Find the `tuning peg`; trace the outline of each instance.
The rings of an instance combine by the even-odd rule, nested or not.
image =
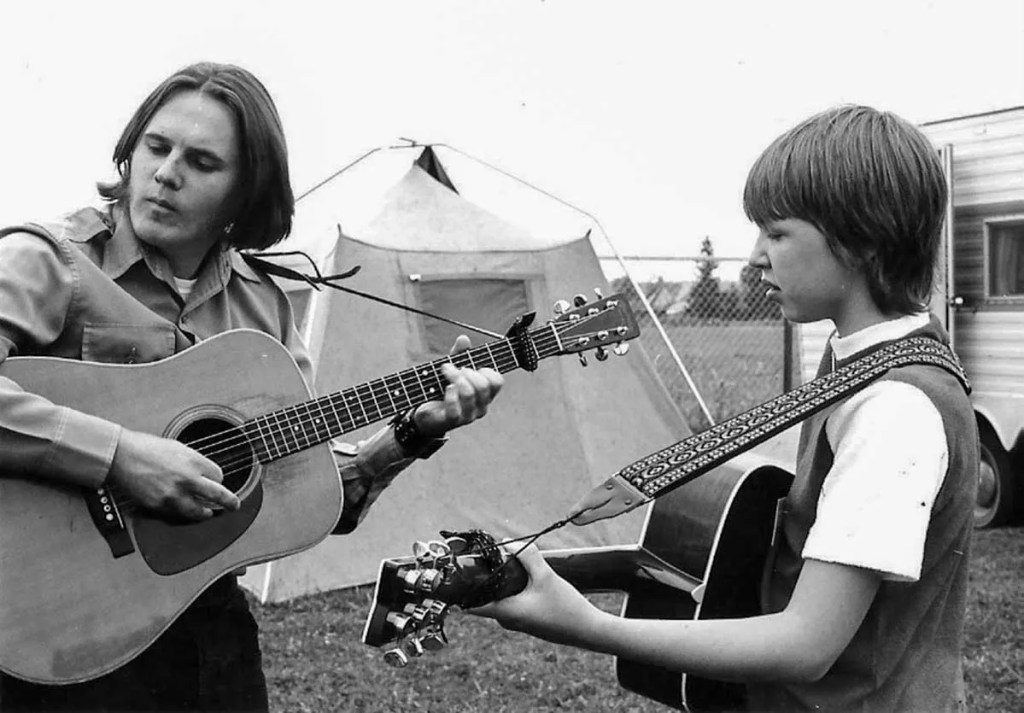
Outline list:
[[[585,355],[581,352],[578,355],[579,360],[582,366],[585,367],[588,365],[588,362]]]
[[[565,300],[559,300],[554,303],[553,308],[553,313],[559,316],[567,312],[572,308],[569,302]]]
[[[445,613],[449,605],[445,601],[427,598],[422,601],[422,606],[427,609],[434,619],[440,619]]]
[[[409,656],[416,657],[422,656],[424,652],[424,648],[421,643],[419,637],[411,637],[403,642],[403,649]]]
[[[596,295],[599,300],[604,299],[604,297],[601,288],[594,288],[594,291]]]
[[[405,652],[398,648],[394,648],[387,651],[383,656],[385,663],[392,667],[399,668],[405,667],[408,663],[408,657]]]
[[[428,592],[432,593],[437,590],[442,580],[441,572],[436,569],[428,568],[424,569],[407,570],[402,576],[403,587],[404,591],[412,593],[419,591]]]
[[[404,613],[396,612],[393,611],[388,613],[385,619],[387,623],[393,627],[400,637],[408,633],[412,623],[412,619]]]
[[[436,569],[424,569],[417,583],[417,588],[421,591],[429,593],[435,593],[443,580],[442,573]]]
[[[421,561],[429,558],[430,552],[430,547],[426,542],[420,541],[415,541],[412,548],[415,559]]]
[[[576,294],[573,299],[573,304],[578,307],[585,305],[588,301],[585,295],[581,294]]]
[[[446,635],[441,627],[432,627],[426,630],[420,640],[423,649],[431,652],[435,652],[444,648],[448,642]]]
[[[416,624],[421,624],[427,620],[427,617],[430,612],[428,608],[422,605],[417,605],[413,603],[408,603],[403,608],[403,613],[410,617]]]
[[[595,349],[595,356],[597,360],[602,362],[608,359],[608,353],[606,349],[602,346]]]
[[[436,540],[432,540],[426,545],[430,550],[430,554],[433,558],[435,567],[439,564],[442,568],[444,564],[449,564],[452,560],[452,548],[446,543]]]
[[[614,353],[618,356],[623,356],[627,354],[630,346],[628,342],[618,342],[613,348]]]
[[[458,536],[454,536],[446,538],[445,542],[453,555],[457,556],[462,554],[469,550],[469,543],[465,538]]]

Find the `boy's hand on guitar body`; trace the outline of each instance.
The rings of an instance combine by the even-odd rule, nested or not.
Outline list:
[[[474,369],[459,368],[449,363],[440,367],[449,384],[445,390],[443,400],[426,402],[417,408],[413,416],[418,431],[428,437],[441,437],[448,431],[475,421],[485,415],[490,404],[503,386],[503,376],[491,368]],[[449,353],[456,354],[469,349],[471,342],[465,335],[460,335]]]
[[[136,503],[146,508],[192,520],[202,520],[213,516],[212,506],[236,511],[240,505],[238,497],[221,484],[223,476],[220,466],[191,448],[177,441],[123,428],[107,480],[123,491]]]
[[[556,573],[544,559],[536,546],[531,545],[516,555],[528,573],[529,582],[526,588],[518,594],[467,611],[472,614],[495,619],[505,629],[526,633],[557,644],[580,645],[580,635],[598,626],[598,620],[602,613],[595,607],[572,585]]]

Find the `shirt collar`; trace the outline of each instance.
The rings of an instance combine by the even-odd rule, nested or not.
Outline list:
[[[261,278],[254,270],[250,264],[246,262],[240,253],[235,250],[224,250],[229,257],[231,268],[238,274],[245,279],[252,282],[260,282]]]
[[[867,327],[844,337],[839,337],[834,332],[830,339],[830,344],[836,359],[841,362],[875,345],[895,340],[925,326],[929,323],[930,317],[928,311],[914,314],[902,316]]]
[[[116,280],[137,262],[144,259],[142,245],[138,240],[129,221],[120,208],[112,207],[110,216],[114,226],[111,237],[105,246],[102,269],[111,278]]]
[[[129,220],[123,209],[114,207],[111,212],[111,217],[115,227],[105,249],[102,270],[115,281],[140,260],[145,261],[151,272],[157,275],[161,274],[166,263],[165,259],[138,239]],[[226,244],[221,244],[219,254],[208,261],[198,277],[212,269],[226,282],[232,270],[241,277],[252,282],[260,282],[260,277],[238,252]],[[168,267],[167,272],[168,279],[174,278]]]

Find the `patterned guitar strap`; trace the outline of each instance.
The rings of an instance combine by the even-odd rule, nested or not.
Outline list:
[[[970,393],[969,381],[957,357],[950,348],[933,338],[920,336],[900,339],[751,409],[646,457],[626,467],[587,494],[571,511],[572,523],[581,525],[622,514],[648,502],[702,475],[735,456],[775,436],[806,418],[845,398],[894,368],[916,364],[937,366],[951,372]]]

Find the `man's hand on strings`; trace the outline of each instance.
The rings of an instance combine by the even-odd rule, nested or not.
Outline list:
[[[240,505],[238,497],[221,484],[223,477],[222,469],[216,463],[181,442],[123,428],[107,479],[136,503],[148,509],[193,520],[201,520],[211,517],[215,507],[236,511]]]
[[[418,407],[413,416],[417,429],[426,437],[441,437],[448,431],[472,422],[484,416],[493,400],[501,389],[504,381],[502,375],[490,368],[473,369],[457,367],[449,362],[441,366],[442,373],[448,381],[443,400],[427,402]],[[453,355],[469,349],[470,341],[466,335],[459,335],[449,353]]]

